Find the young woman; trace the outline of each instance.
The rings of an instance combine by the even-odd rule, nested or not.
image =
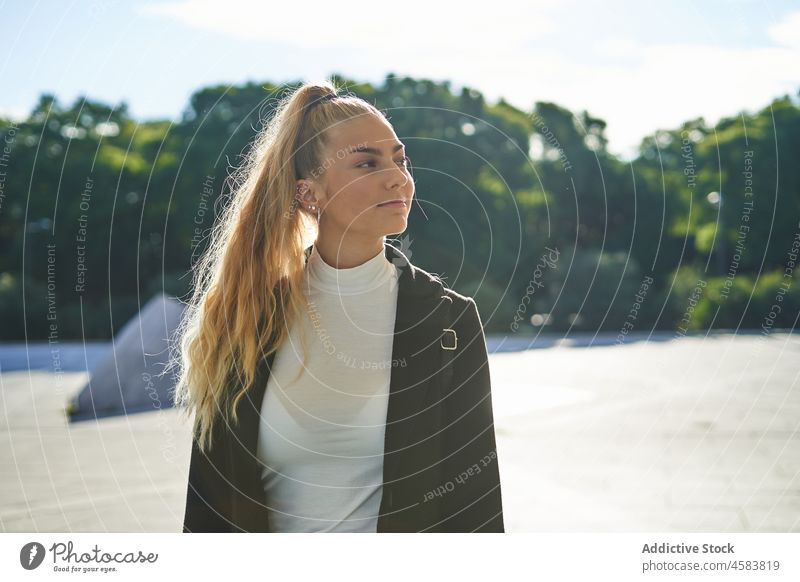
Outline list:
[[[305,84],[279,103],[273,118],[260,134],[236,177],[232,200],[196,270],[194,293],[181,329],[180,364],[176,402],[195,417],[183,532],[504,532],[487,352],[481,320],[474,300],[445,287],[440,279],[410,263],[405,253],[386,243],[386,236],[404,232],[415,191],[405,149],[385,115],[369,103],[352,95],[339,95],[332,83]]]

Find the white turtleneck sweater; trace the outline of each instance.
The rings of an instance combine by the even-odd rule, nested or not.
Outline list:
[[[305,270],[304,289],[308,311],[292,324],[289,336],[276,353],[261,408],[257,455],[263,466],[262,477],[271,530],[277,532],[376,532],[382,494],[384,439],[390,381],[397,294],[397,268],[385,257],[385,250],[355,268],[338,269],[324,262],[314,245]]]

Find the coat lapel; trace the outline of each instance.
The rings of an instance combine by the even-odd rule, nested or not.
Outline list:
[[[423,408],[432,404],[426,400],[426,394],[440,368],[439,351],[431,348],[434,343],[438,346],[442,333],[442,325],[436,314],[444,291],[441,282],[413,266],[404,254],[390,244],[385,244],[385,256],[398,270],[398,291],[392,355],[392,364],[385,434],[384,469],[384,483],[389,483],[397,479],[402,472],[399,452],[414,440],[413,426]],[[231,428],[231,434],[229,438],[233,484],[238,493],[234,495],[233,510],[233,522],[245,531],[269,531],[261,486],[260,464],[256,456],[261,408],[275,352],[261,360],[253,383],[242,398],[237,408],[239,423]],[[306,262],[313,247],[309,246],[305,252]],[[381,505],[383,515],[386,504],[385,498]]]

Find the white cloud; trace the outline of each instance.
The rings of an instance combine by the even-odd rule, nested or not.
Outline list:
[[[788,47],[792,47],[796,48],[800,47],[800,11],[788,15],[783,21],[769,27],[767,31],[769,36],[777,43]]]
[[[167,17],[191,28],[213,32],[241,40],[283,43],[289,46],[319,48],[343,47],[363,48],[365,52],[374,51],[384,55],[447,49],[455,54],[479,41],[485,47],[518,45],[536,36],[538,30],[544,32],[553,24],[544,18],[543,10],[557,6],[556,0],[540,0],[491,6],[476,0],[467,0],[453,4],[420,0],[405,0],[395,3],[338,3],[321,0],[271,3],[242,0],[227,0],[222,4],[213,0],[180,0],[182,1],[141,5],[139,14]]]
[[[0,117],[18,122],[24,121],[28,116],[30,112],[29,109],[31,108],[21,107],[10,107],[0,106]]]
[[[595,45],[595,51],[602,56],[616,58],[627,58],[636,54],[637,44],[631,40],[619,37],[605,37]]]
[[[496,99],[501,96],[524,110],[530,109],[535,101],[552,101],[577,112],[585,109],[608,122],[606,131],[612,152],[631,158],[642,137],[659,129],[679,126],[683,121],[703,116],[709,125],[743,110],[755,111],[767,105],[773,98],[787,93],[795,95],[800,85],[800,44],[790,45],[789,40],[794,38],[789,32],[800,20],[796,12],[771,29],[771,34],[782,46],[732,49],[703,44],[641,44],[626,38],[600,42],[595,48],[606,56],[616,56],[609,64],[578,61],[559,52],[538,50],[531,54],[496,54],[491,52],[469,62],[433,55],[406,73],[450,78],[455,82],[474,86],[484,91],[489,98]]]
[[[712,125],[721,117],[763,107],[778,95],[796,92],[800,83],[800,12],[791,13],[766,30],[773,46],[717,46],[717,35],[712,22],[703,42],[670,44],[630,38],[617,32],[618,9],[590,10],[578,4],[564,6],[550,0],[493,6],[471,0],[448,7],[446,3],[408,0],[387,11],[387,4],[334,4],[329,2],[279,3],[249,3],[242,0],[227,0],[223,5],[209,0],[185,0],[143,6],[142,13],[170,18],[192,28],[213,32],[240,40],[254,40],[286,45],[288,52],[298,47],[320,48],[320,62],[298,66],[297,77],[321,65],[353,77],[377,78],[385,72],[452,81],[454,85],[469,85],[482,91],[490,99],[504,98],[526,111],[537,101],[553,101],[576,112],[584,109],[606,120],[611,152],[630,155],[644,135],[702,115]],[[645,26],[660,34],[679,24],[645,11]],[[363,59],[346,63],[346,68],[334,66],[347,51],[363,49]],[[631,24],[643,16],[630,15]]]

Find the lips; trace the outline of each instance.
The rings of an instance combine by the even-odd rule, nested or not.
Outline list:
[[[394,205],[397,206],[405,206],[406,204],[405,200],[403,199],[395,199],[376,205],[379,207]]]

